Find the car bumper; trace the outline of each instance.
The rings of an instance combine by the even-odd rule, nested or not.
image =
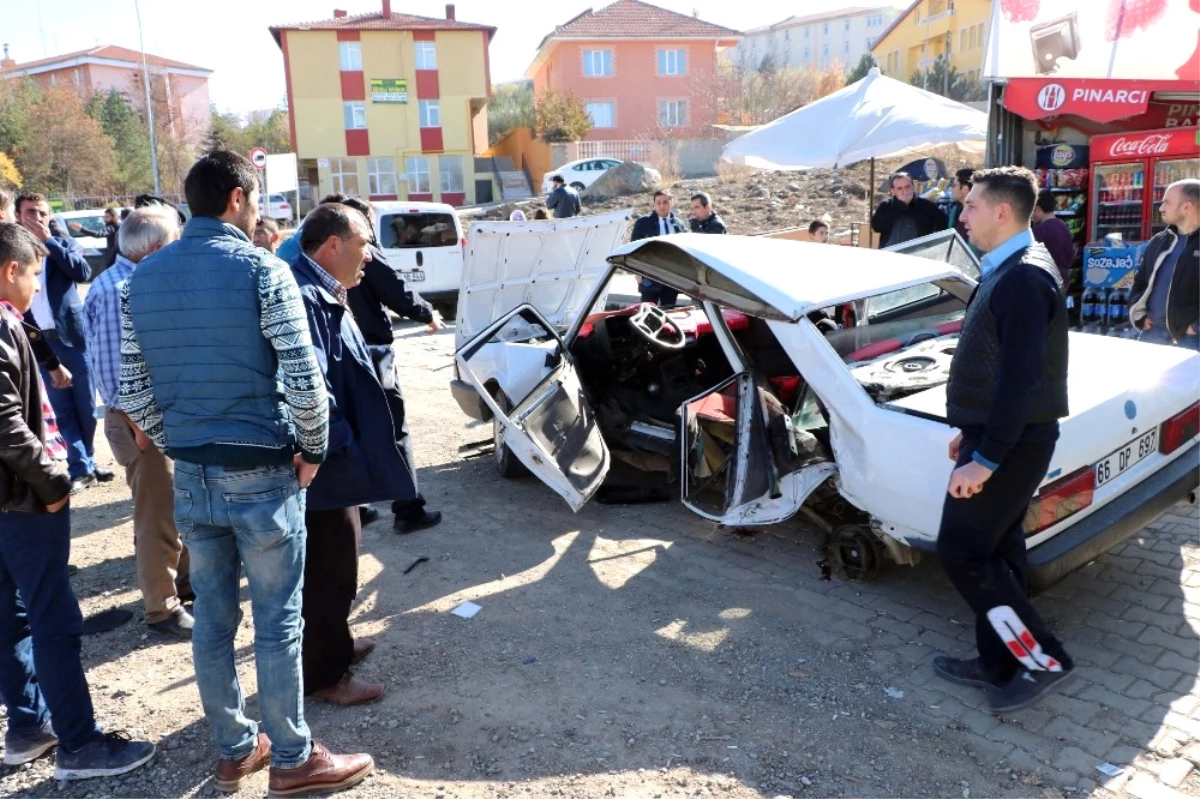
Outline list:
[[[1139,533],[1178,503],[1190,497],[1200,485],[1200,444],[1193,444],[1189,449],[1155,474],[1079,522],[1029,551],[1031,590],[1035,593],[1043,591],[1106,552]]]
[[[450,385],[452,396],[466,415],[478,421],[484,422],[490,420],[491,416],[490,410],[481,399],[474,386],[457,378],[452,380]]]

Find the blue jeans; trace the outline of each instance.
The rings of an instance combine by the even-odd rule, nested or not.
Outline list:
[[[1173,345],[1194,350],[1200,350],[1200,335],[1185,335],[1176,342],[1164,327],[1156,326],[1139,332],[1138,341],[1171,346]]]
[[[50,720],[61,745],[73,751],[85,746],[99,733],[80,656],[82,615],[68,579],[67,567],[70,541],[70,505],[53,514],[0,513],[0,693],[7,707],[9,729],[15,732],[31,732]]]
[[[94,460],[94,440],[97,424],[94,387],[87,362],[85,349],[81,346],[71,347],[56,337],[47,336],[47,340],[60,363],[70,371],[72,376],[72,385],[65,389],[54,388],[49,374],[43,366],[41,372],[50,402],[55,414],[60,431],[68,447],[68,461],[69,473],[72,478],[82,477],[93,473],[96,467]]]
[[[301,599],[306,543],[304,494],[291,465],[240,469],[198,465],[176,460],[174,473],[175,519],[180,535],[189,550],[191,583],[196,597],[194,605],[193,658],[201,702],[223,759],[241,759],[256,747],[258,726],[245,715],[245,699],[235,670],[234,639],[238,622],[239,586],[242,570],[247,578],[254,622],[259,709],[265,730],[272,743],[271,764],[278,768],[294,768],[308,761],[312,739],[304,717],[301,659],[302,641]]]

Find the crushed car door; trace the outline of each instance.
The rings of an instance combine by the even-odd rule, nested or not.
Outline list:
[[[534,307],[525,303],[497,320],[455,353],[460,377],[471,383],[503,427],[503,440],[513,454],[534,474],[578,511],[602,484],[610,465],[610,455],[581,386],[572,361],[558,332]],[[508,411],[496,399],[501,392],[507,399]]]
[[[836,471],[836,466],[816,439],[799,428],[795,419],[771,393],[761,390],[751,373],[743,372],[685,403],[680,410],[682,421],[681,482],[683,503],[696,514],[727,526],[765,525],[781,522],[795,514],[810,494]]]

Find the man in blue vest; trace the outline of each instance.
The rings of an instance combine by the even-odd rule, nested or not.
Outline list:
[[[143,260],[122,291],[123,364],[119,401],[130,418],[174,463],[176,525],[190,553],[194,604],[193,659],[202,704],[220,751],[215,783],[220,790],[236,792],[249,775],[270,766],[269,791],[273,796],[335,791],[361,782],[374,768],[369,754],[334,755],[312,738],[304,717],[301,671],[301,592],[305,560],[304,493],[327,454],[329,403],[299,290],[286,264],[250,242],[258,217],[259,187],[255,167],[236,153],[218,151],[201,158],[186,175],[185,193],[193,215],[178,240]],[[233,643],[239,618],[239,581],[243,572],[248,581],[254,619],[259,707],[266,735],[248,718],[235,667]]]

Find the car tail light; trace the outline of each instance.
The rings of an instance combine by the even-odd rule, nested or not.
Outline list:
[[[1033,499],[1027,511],[1023,524],[1023,529],[1026,536],[1035,535],[1088,507],[1093,503],[1095,487],[1095,476],[1092,466],[1087,466],[1043,487]]]
[[[1173,453],[1185,443],[1200,434],[1200,401],[1179,414],[1164,422],[1159,439],[1159,452],[1165,455]]]
[[[467,249],[467,239],[465,236],[461,238],[461,245],[465,251],[466,247]]]

